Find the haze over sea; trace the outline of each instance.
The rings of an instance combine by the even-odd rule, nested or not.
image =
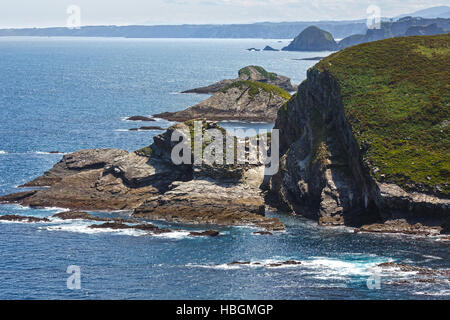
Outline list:
[[[366,284],[379,263],[393,261],[438,269],[450,268],[450,255],[447,244],[430,239],[353,233],[347,228],[322,228],[304,219],[276,213],[268,213],[277,216],[287,225],[287,231],[270,236],[253,235],[253,228],[235,227],[218,228],[223,235],[215,238],[196,238],[183,231],[157,236],[142,236],[140,232],[94,230],[87,227],[92,223],[79,220],[65,221],[53,219],[48,223],[0,223],[0,299],[309,299],[449,299],[450,290],[448,281],[397,286],[389,285],[393,277],[408,280],[408,273],[388,274],[381,272],[381,289],[369,290]],[[236,77],[239,69],[247,65],[260,65],[270,71],[291,77],[294,83],[302,82],[314,61],[299,61],[294,59],[327,55],[322,52],[248,52],[246,48],[270,46],[280,48],[289,42],[276,40],[148,39],[0,38],[0,195],[19,191],[18,186],[40,175],[61,159],[62,154],[89,148],[119,148],[132,151],[148,145],[159,131],[126,131],[141,124],[122,120],[127,116],[152,114],[181,110],[206,98],[202,95],[178,94],[181,91]],[[0,204],[0,215],[13,214],[47,217],[61,211],[57,208],[36,209]],[[68,265],[76,265],[81,267],[81,290],[67,290]],[[235,261],[271,263],[298,259],[302,265],[278,267],[266,267],[255,264],[232,266],[226,264]],[[157,225],[186,230],[206,230],[208,226],[190,226],[153,222]],[[226,126],[264,128],[268,125],[233,123]],[[92,213],[101,216],[126,216],[126,212]],[[160,120],[155,125],[166,127],[171,123]]]

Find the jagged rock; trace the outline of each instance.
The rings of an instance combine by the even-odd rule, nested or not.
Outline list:
[[[310,26],[304,30],[286,47],[281,50],[286,51],[333,51],[338,49],[338,46],[333,37],[330,33],[319,28],[315,26]]]
[[[220,233],[218,231],[214,230],[207,230],[209,231],[197,232],[190,232],[190,234],[188,235],[195,236],[204,236],[215,237],[219,235]]]
[[[32,223],[41,222],[49,222],[50,220],[46,218],[40,218],[27,216],[13,215],[2,215],[4,216],[0,216],[0,220],[5,221],[16,221]]]
[[[132,128],[128,130],[131,131],[140,131],[141,129],[141,131],[158,130],[165,130],[165,129],[159,126],[144,126],[137,128]]]
[[[60,207],[72,209],[74,211],[60,213],[55,216],[64,219],[83,219],[107,222],[94,228],[110,227],[117,228],[129,228],[123,223],[136,222],[132,219],[110,218],[106,219],[94,217],[79,210],[134,210],[133,216],[151,219],[159,219],[187,223],[225,225],[255,225],[264,229],[283,230],[284,226],[277,218],[265,218],[264,202],[260,187],[264,179],[264,167],[252,165],[211,165],[207,164],[196,166],[190,164],[174,165],[171,158],[172,147],[178,142],[171,141],[171,134],[178,129],[190,136],[190,125],[180,124],[174,125],[162,134],[154,138],[154,143],[150,146],[134,152],[111,149],[84,150],[65,155],[63,159],[41,177],[28,185],[49,186],[48,188],[0,197],[0,202],[13,203],[36,207]],[[146,225],[132,227],[138,229],[152,230],[153,233],[170,232],[164,229],[157,229]],[[215,128],[225,131],[215,123],[203,122],[204,128]]]
[[[224,88],[235,82],[242,80],[258,81],[275,85],[289,92],[295,91],[297,88],[297,86],[292,86],[290,78],[267,71],[263,68],[259,66],[248,66],[239,70],[238,77],[237,79],[231,79],[223,80],[208,86],[189,90],[182,92],[183,93],[213,94],[218,92]]]
[[[215,181],[209,178],[199,179],[173,184],[174,188],[162,195],[156,196],[147,200],[139,207],[134,210],[133,217],[157,220],[163,219],[167,221],[176,222],[222,225],[254,225],[265,229],[274,230],[284,230],[284,225],[277,219],[264,217],[264,202],[258,189],[254,189],[242,183],[222,182]]]
[[[263,50],[264,51],[280,51],[277,49],[275,49],[270,46],[266,46]]]
[[[415,86],[426,95],[431,95],[433,91],[424,89],[418,77],[413,77],[391,57],[391,51],[402,55],[407,54],[416,61],[427,61],[416,72],[427,75],[426,83],[440,85],[445,76],[441,66],[447,54],[428,55],[425,51],[428,47],[436,51],[448,41],[448,36],[411,37],[395,38],[364,45],[363,52],[357,47],[351,47],[324,59],[308,71],[307,80],[300,85],[298,93],[284,106],[279,110],[275,128],[280,130],[280,171],[272,177],[267,200],[282,210],[295,213],[315,220],[324,225],[341,225],[358,226],[378,223],[359,229],[375,232],[399,232],[411,234],[436,234],[439,225],[448,219],[450,212],[450,201],[448,197],[448,185],[445,181],[446,168],[437,169],[436,166],[447,162],[448,155],[445,151],[444,140],[434,147],[427,146],[427,151],[413,153],[398,146],[407,143],[410,148],[420,143],[426,129],[429,135],[432,121],[425,122],[420,115],[414,121],[415,126],[421,122],[421,131],[406,127],[413,121],[391,122],[391,118],[369,113],[382,107],[392,113],[397,105],[384,106],[376,103],[368,97],[381,96],[382,92],[372,92],[374,87],[369,86],[355,90],[352,85],[374,67],[379,75],[391,75],[392,65],[396,68],[396,80],[385,83],[391,92],[406,95],[400,88],[400,79],[408,79],[409,86]],[[412,118],[416,104],[407,99],[401,109]],[[406,138],[393,136],[389,137],[382,136],[388,130],[400,132],[400,125],[404,136],[411,135]],[[397,160],[414,156],[405,166],[398,166]],[[409,166],[420,161],[420,169],[412,172]],[[406,218],[406,221],[394,224],[381,222]],[[425,155],[434,157],[434,163],[422,161]],[[445,102],[437,102],[436,107],[446,111]],[[442,123],[442,118],[435,113],[431,113],[436,118],[433,123]],[[415,51],[418,45],[424,46],[423,52]],[[427,179],[415,178],[419,171]],[[375,61],[384,61],[379,66],[373,67]],[[410,137],[417,134],[415,141]],[[375,141],[384,141],[377,145]]]
[[[105,222],[107,223],[99,224],[97,226],[97,224],[89,226],[89,228],[96,229],[106,229],[104,228],[117,230],[120,229],[131,229],[134,227],[118,222]]]
[[[384,223],[380,224],[373,224],[361,226],[360,228],[355,229],[355,233],[363,232],[376,233],[397,233],[413,235],[421,235],[425,236],[432,235],[439,235],[441,228],[439,227],[432,227],[424,226],[419,223],[413,225],[409,223],[404,219],[399,219],[397,220],[389,220]]]
[[[171,121],[185,121],[193,119],[204,119],[216,121],[227,120],[254,121],[273,122],[276,117],[277,111],[290,97],[289,93],[272,84],[265,84],[257,81],[241,80],[232,83],[221,90],[208,99],[200,103],[185,110],[177,112],[167,112],[155,115],[155,117],[162,118]]]
[[[150,117],[144,116],[132,116],[127,118],[126,119],[126,120],[131,121],[140,121],[149,122],[154,121],[156,120]]]
[[[58,218],[64,220],[70,220],[77,219],[95,221],[106,221],[113,222],[128,223],[132,223],[137,221],[132,219],[116,218],[104,218],[92,216],[92,215],[86,212],[74,211],[63,211],[65,212],[58,213],[52,216],[53,217]]]

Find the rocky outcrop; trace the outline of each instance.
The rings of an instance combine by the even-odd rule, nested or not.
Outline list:
[[[301,84],[298,93],[279,112],[275,127],[280,130],[280,170],[271,180],[271,191],[267,199],[276,203],[278,208],[316,220],[323,225],[344,225],[358,226],[379,222],[380,224],[362,227],[359,231],[388,232],[415,234],[437,234],[440,230],[436,228],[450,217],[450,201],[445,192],[446,184],[440,184],[439,172],[445,176],[445,170],[438,171],[434,178],[437,182],[434,188],[427,175],[427,187],[416,177],[417,173],[401,168],[404,172],[389,176],[383,170],[392,170],[394,162],[385,169],[381,169],[374,164],[379,154],[377,150],[380,146],[372,142],[389,128],[389,119],[383,124],[384,118],[380,118],[379,123],[371,123],[360,127],[368,138],[364,140],[360,138],[359,119],[367,119],[362,116],[365,109],[359,106],[368,100],[358,100],[360,105],[350,108],[354,91],[347,81],[357,83],[358,71],[352,64],[352,60],[357,65],[357,48],[350,52],[342,67],[338,67],[345,57],[346,50],[324,60],[317,66],[308,71],[307,80]],[[387,43],[373,43],[369,46],[387,45],[415,49],[417,44],[408,44],[409,38],[403,38]],[[436,37],[436,43],[427,43],[432,39],[414,39],[422,45],[436,46],[440,39]],[[394,182],[400,174],[408,177],[408,183],[400,185]],[[370,48],[364,47],[364,60],[371,65]],[[353,70],[347,79],[343,73],[337,73],[331,68]],[[411,128],[406,124],[401,128],[412,137],[415,127]],[[427,170],[431,171],[435,168],[428,163],[428,167],[422,167],[421,175]],[[383,153],[384,162],[394,161]],[[391,148],[386,138],[382,148]],[[414,102],[409,105],[405,102],[403,108],[415,107]],[[426,132],[428,124],[424,122],[421,133]],[[445,156],[445,152],[440,158],[436,158],[435,163],[439,163]],[[375,52],[372,59],[385,59],[378,54],[375,58]],[[397,80],[409,75],[397,74]],[[381,223],[390,220],[397,220],[397,223]],[[432,72],[438,80],[439,72]],[[360,89],[358,98],[365,94]],[[417,156],[412,162],[420,160],[421,156]],[[414,144],[414,140],[410,137],[409,144]],[[395,85],[391,84],[391,90],[396,90]],[[370,71],[368,65],[363,72]],[[383,69],[376,69],[380,75]],[[421,123],[419,117],[414,123]],[[398,142],[394,141],[393,151]],[[407,151],[404,156],[412,156]],[[430,69],[432,63],[427,63]]]
[[[208,99],[200,103],[185,110],[177,112],[167,112],[155,115],[155,117],[162,118],[171,121],[185,121],[193,119],[204,119],[216,121],[229,120],[250,121],[271,122],[275,121],[278,109],[290,98],[290,94],[276,86],[255,81],[243,80],[232,83],[221,90]]]
[[[165,129],[159,126],[144,126],[137,128],[132,128],[128,130],[131,131],[142,131],[159,130],[161,131],[165,130]]]
[[[22,222],[32,223],[41,222],[49,222],[50,220],[46,218],[40,218],[28,216],[12,215],[2,215],[4,216],[0,216],[0,221]]]
[[[56,218],[58,218],[64,220],[75,220],[80,219],[78,220],[100,221],[108,222],[129,223],[133,223],[137,222],[137,220],[121,218],[112,218],[108,217],[108,218],[97,217],[90,214],[86,212],[76,211],[66,211],[55,214],[51,217]]]
[[[365,232],[370,233],[392,233],[412,235],[427,236],[431,235],[435,236],[440,234],[442,229],[441,227],[433,227],[425,226],[419,223],[413,225],[409,223],[404,219],[400,219],[396,220],[389,220],[383,223],[378,224],[364,225],[362,227],[355,229],[355,233]]]
[[[278,49],[274,49],[274,48],[270,46],[266,46],[263,50],[264,51],[280,51]]]
[[[304,30],[287,46],[282,49],[284,51],[333,51],[338,49],[338,46],[333,37],[330,33],[319,28],[315,26],[310,26]]]
[[[229,85],[235,82],[243,80],[257,81],[259,82],[272,84],[277,86],[289,92],[295,91],[297,88],[297,86],[292,86],[290,78],[271,72],[266,71],[263,67],[257,66],[248,66],[239,70],[238,77],[239,78],[223,80],[208,86],[189,90],[182,92],[183,93],[211,94],[216,93]]]
[[[215,237],[219,235],[220,235],[219,231],[213,230],[206,230],[208,231],[198,232],[190,232],[190,234],[191,236],[202,237],[206,236],[211,237]]]
[[[156,121],[156,120],[150,117],[144,116],[132,116],[125,119],[128,121],[136,121],[149,122]]]
[[[27,186],[47,186],[48,188],[14,194],[0,197],[0,202],[9,203],[18,203],[22,205],[36,207],[59,207],[68,208],[74,211],[60,213],[54,216],[61,219],[81,219],[106,222],[103,226],[94,225],[93,228],[109,227],[128,228],[124,223],[135,222],[134,218],[140,218],[199,224],[232,225],[251,225],[270,230],[284,230],[284,225],[277,219],[265,217],[264,202],[260,188],[264,178],[264,168],[250,165],[234,165],[214,166],[205,164],[193,166],[189,164],[173,165],[171,158],[172,147],[178,142],[171,142],[172,133],[176,130],[182,131],[186,136],[190,135],[191,127],[184,124],[179,124],[170,128],[164,133],[154,138],[154,142],[151,146],[134,152],[112,149],[83,150],[64,156],[62,160],[42,176],[27,184]],[[80,210],[132,210],[134,219],[108,218],[94,217]],[[220,128],[214,123],[205,123],[204,129]]]

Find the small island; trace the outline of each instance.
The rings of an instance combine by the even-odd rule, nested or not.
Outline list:
[[[315,26],[310,26],[304,30],[287,46],[282,49],[284,51],[334,51],[338,49],[338,46],[332,35],[330,33]]]

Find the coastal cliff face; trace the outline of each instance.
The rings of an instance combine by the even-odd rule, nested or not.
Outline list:
[[[405,219],[410,223],[420,222],[429,225],[441,225],[450,218],[448,141],[449,101],[448,91],[444,90],[446,73],[445,62],[449,57],[449,35],[431,37],[397,38],[350,48],[332,55],[308,71],[307,79],[300,85],[298,93],[284,106],[279,110],[275,128],[280,129],[280,172],[271,178],[269,199],[282,209],[314,219],[325,225],[358,225],[395,219]],[[402,58],[406,53],[411,61],[406,63]]]
[[[162,118],[171,121],[186,121],[194,119],[206,119],[215,121],[228,120],[253,121],[273,122],[277,116],[277,111],[290,97],[289,93],[275,85],[247,80],[241,80],[232,83],[223,88],[208,99],[200,103],[185,110],[177,112],[167,112],[155,115],[155,117]]]

